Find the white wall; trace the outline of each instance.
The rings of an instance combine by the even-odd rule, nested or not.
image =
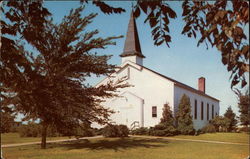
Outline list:
[[[214,105],[214,114],[219,114],[219,102],[211,98],[207,97],[201,95],[190,91],[175,85],[174,88],[174,98],[175,112],[177,111],[180,100],[184,93],[185,94],[190,98],[190,100],[191,106],[194,126],[195,130],[200,129],[207,124],[208,124],[208,121],[212,119],[212,105]],[[194,119],[194,112],[195,98],[197,101],[197,119]],[[201,104],[202,100],[204,104],[203,115],[203,120],[201,120]],[[209,120],[207,120],[207,102],[209,105]]]
[[[143,117],[143,125],[146,127],[153,126],[159,123],[162,115],[162,111],[164,104],[169,103],[170,107],[173,107],[174,101],[173,94],[174,84],[170,81],[142,67],[131,62],[127,62],[121,66],[125,67],[116,73],[118,74],[114,74],[116,80],[117,79],[126,76],[128,77],[127,82],[133,86],[125,88],[119,90],[120,94],[127,92],[131,93],[138,98],[128,96],[128,98],[132,98],[128,101],[134,101],[130,104],[133,104],[133,111],[143,112],[143,114],[137,112],[137,114],[132,113],[132,109],[128,112],[129,116],[129,120],[128,125],[134,120],[138,120],[140,121],[140,125],[142,125],[142,120],[139,120]],[[123,106],[127,104],[124,100],[112,99],[108,99],[104,105],[112,108],[110,109],[115,109],[115,105]],[[112,120],[118,122],[116,123],[120,123],[125,119],[121,119],[119,115],[111,115]],[[157,106],[157,117],[152,117],[152,106]],[[140,98],[144,101],[143,108],[144,111],[141,111],[141,105],[139,101]],[[109,79],[105,79],[96,86],[106,83]],[[125,93],[124,95],[126,96],[129,95]],[[138,118],[133,117],[138,115]],[[110,102],[113,101],[113,104]],[[129,71],[129,76],[128,74]]]
[[[143,58],[136,56],[125,56],[127,57],[122,57],[122,64],[123,64],[130,61],[140,65],[143,65]]]
[[[173,111],[176,112],[178,108],[179,102],[183,94],[186,94],[190,99],[192,110],[192,115],[194,118],[194,100],[197,99],[197,119],[193,119],[195,129],[200,129],[208,123],[207,116],[207,103],[209,103],[209,119],[212,119],[212,105],[214,105],[214,115],[215,113],[219,114],[219,102],[211,98],[206,97],[183,88],[178,86],[171,81],[148,70],[130,61],[127,61],[121,65],[122,68],[112,75],[116,77],[111,80],[116,80],[125,77],[127,78],[126,82],[127,82],[133,86],[125,88],[119,90],[119,94],[120,94],[128,99],[128,102],[124,99],[120,98],[107,99],[103,104],[103,105],[121,113],[112,114],[111,119],[118,124],[125,124],[129,127],[135,121],[139,121],[141,126],[147,127],[155,125],[159,123],[162,116],[162,111],[164,104],[168,103]],[[152,117],[152,106],[157,106],[157,117]],[[201,100],[204,104],[204,118],[205,119],[201,120]],[[100,82],[97,86],[104,84],[110,80],[107,78]]]
[[[130,66],[130,76],[129,83],[135,86],[136,87],[133,87],[129,88],[131,92],[133,92],[138,95],[143,99],[144,99],[144,126],[146,127],[153,126],[159,123],[162,115],[162,111],[164,104],[169,103],[170,107],[173,107],[173,92],[174,86],[173,82],[169,81],[162,77],[155,74],[150,71],[143,69],[140,71]],[[157,106],[157,117],[152,117],[152,106]]]

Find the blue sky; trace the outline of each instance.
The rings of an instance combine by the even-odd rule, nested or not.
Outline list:
[[[158,47],[153,45],[150,28],[148,24],[144,24],[145,16],[143,14],[136,20],[138,29],[142,52],[146,57],[144,60],[144,66],[154,70],[164,75],[197,89],[198,78],[202,76],[206,78],[206,93],[220,100],[220,115],[224,114],[227,107],[231,105],[234,111],[238,113],[237,102],[237,98],[231,89],[229,79],[230,75],[227,71],[226,66],[222,65],[220,52],[218,52],[216,48],[212,48],[206,49],[205,44],[197,48],[197,39],[191,39],[181,34],[184,23],[181,16],[182,12],[181,3],[183,2],[176,1],[167,3],[174,9],[177,14],[177,18],[170,21],[170,33],[173,41],[170,44],[170,48],[164,45]],[[109,62],[118,65],[121,63],[121,59],[119,55],[123,50],[128,23],[130,16],[132,2],[126,1],[121,2],[109,1],[108,4],[117,7],[123,7],[127,11],[124,13],[107,15],[101,12],[99,8],[89,3],[83,12],[83,16],[93,13],[98,13],[98,15],[91,24],[87,27],[87,31],[98,29],[100,33],[98,34],[100,37],[104,37],[124,35],[124,38],[116,40],[116,45],[107,47],[105,50],[99,50],[97,54],[106,54],[113,55]],[[52,14],[53,18],[56,23],[60,23],[60,22],[64,16],[69,14],[70,9],[79,7],[80,5],[79,1],[45,1],[45,5]],[[101,80],[100,78],[92,77],[88,79],[89,84],[94,84]]]

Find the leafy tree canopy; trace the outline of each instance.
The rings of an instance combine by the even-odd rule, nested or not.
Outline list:
[[[73,9],[67,17],[66,15],[60,24],[54,24],[49,12],[42,5],[42,1],[27,1],[10,1],[6,2],[6,8],[3,8],[4,18],[10,22],[1,21],[2,25],[2,33],[1,37],[3,43],[1,53],[1,98],[3,99],[2,106],[7,107],[12,103],[14,111],[25,115],[25,120],[34,119],[32,120],[40,119],[43,126],[42,139],[42,148],[46,147],[46,130],[49,125],[55,125],[60,130],[79,126],[83,123],[96,122],[102,124],[108,122],[108,118],[112,111],[101,106],[101,102],[106,98],[116,96],[115,91],[119,88],[127,87],[123,80],[111,81],[106,85],[102,85],[98,87],[92,87],[85,83],[85,79],[93,74],[98,76],[101,75],[111,75],[115,70],[116,66],[106,63],[111,57],[106,55],[99,55],[93,51],[104,49],[109,45],[115,45],[114,40],[120,37],[110,37],[106,38],[96,37],[99,31],[98,30],[82,32],[87,25],[89,25],[97,14],[91,14],[84,17],[80,16],[84,7]],[[26,50],[28,44],[33,47],[33,50]],[[35,11],[40,10],[40,12]]]

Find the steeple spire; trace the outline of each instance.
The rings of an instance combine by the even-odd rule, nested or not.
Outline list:
[[[123,52],[124,53],[120,54],[120,58],[121,57],[136,56],[141,58],[145,58],[145,56],[141,53],[141,49],[139,39],[138,33],[136,25],[135,17],[134,16],[133,11],[131,11],[131,15],[128,27],[125,43]]]

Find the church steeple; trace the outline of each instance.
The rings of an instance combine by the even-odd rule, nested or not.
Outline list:
[[[131,13],[130,21],[129,21],[127,33],[125,43],[123,53],[119,56],[122,57],[122,63],[123,63],[128,60],[129,60],[138,64],[142,65],[142,58],[146,58],[145,57],[141,52],[141,50],[138,33],[136,25],[135,16],[134,18],[133,10]]]

